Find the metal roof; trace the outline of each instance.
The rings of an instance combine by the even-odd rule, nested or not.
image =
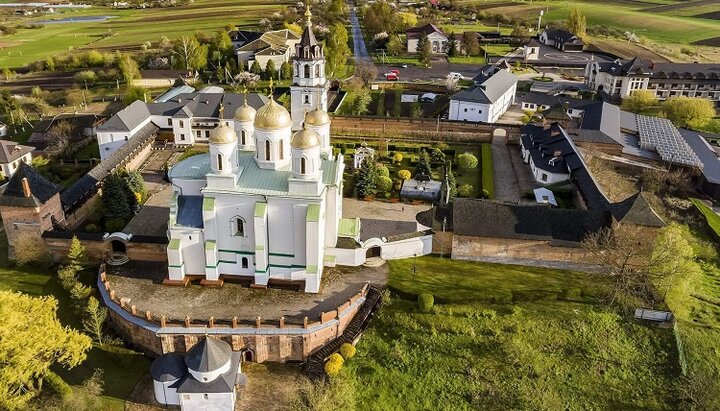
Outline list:
[[[517,83],[517,76],[505,70],[499,70],[478,86],[464,90],[452,96],[450,100],[455,100],[490,104],[494,103],[512,87]]]
[[[636,118],[638,128],[640,148],[647,150],[652,150],[656,151],[664,161],[685,165],[698,167],[702,168],[703,164],[682,136],[678,130],[669,120],[641,115],[637,115]]]

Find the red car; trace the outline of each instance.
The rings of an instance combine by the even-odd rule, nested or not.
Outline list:
[[[399,78],[397,74],[392,72],[389,72],[385,74],[385,76],[387,81],[397,81]]]
[[[390,71],[389,69],[389,73],[393,73],[397,76],[399,77],[400,73],[399,70],[395,69],[391,69]]]

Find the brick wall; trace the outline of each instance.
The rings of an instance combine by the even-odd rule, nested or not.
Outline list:
[[[52,229],[52,217],[59,222],[65,221],[59,194],[57,194],[40,207],[12,207],[4,206],[0,207],[0,212],[8,240],[9,257],[12,258],[14,254],[14,245],[18,239],[25,233],[34,237],[40,237],[44,231]]]
[[[131,260],[146,261],[167,261],[166,244],[131,242],[127,244],[127,255]],[[86,249],[86,255],[89,261],[98,264],[103,262],[105,257],[111,250],[111,246],[110,242],[99,240],[80,240]],[[43,238],[48,249],[52,255],[55,262],[62,263],[66,257],[71,243],[71,238],[47,238]]]
[[[580,247],[567,247],[551,246],[548,240],[522,240],[499,238],[464,236],[454,235],[452,243],[452,258],[463,259],[468,259],[488,257],[497,257],[564,262],[587,264],[587,253]]]

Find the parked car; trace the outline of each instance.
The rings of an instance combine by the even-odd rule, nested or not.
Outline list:
[[[401,67],[404,68],[408,68],[408,65],[406,64],[402,64]]]
[[[400,78],[399,77],[397,74],[390,72],[386,73],[385,74],[386,80],[389,81],[396,81]]]
[[[448,77],[459,80],[463,80],[464,78],[464,77],[461,73],[455,72],[450,72],[448,76]]]
[[[389,69],[389,73],[393,73],[398,76],[400,75],[400,74],[399,70],[395,69],[391,69],[390,71]]]

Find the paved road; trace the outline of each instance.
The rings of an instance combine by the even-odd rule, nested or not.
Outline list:
[[[356,63],[365,62],[372,64],[372,60],[368,53],[359,21],[353,4],[350,9],[350,18],[352,27],[353,49],[354,58]]]
[[[494,172],[495,199],[500,201],[515,202],[522,202],[529,201],[522,198],[521,194],[525,191],[531,190],[540,186],[535,181],[528,166],[523,163],[517,146],[506,145],[505,137],[497,136],[493,138],[491,148],[493,160]]]

